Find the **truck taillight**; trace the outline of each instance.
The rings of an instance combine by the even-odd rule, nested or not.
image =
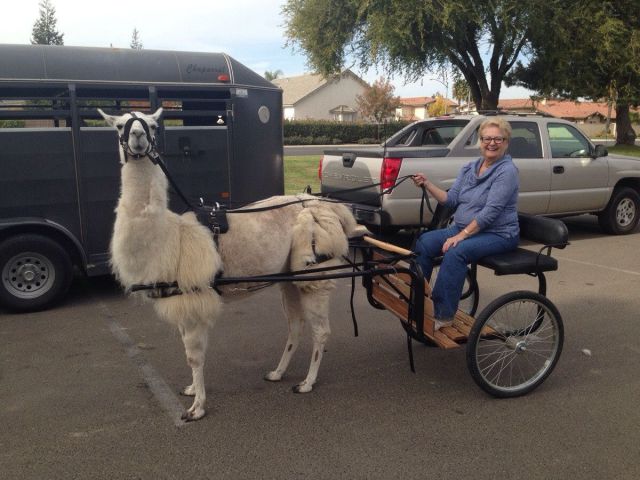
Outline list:
[[[381,180],[381,187],[383,191],[394,186],[398,177],[402,161],[402,158],[384,158],[382,165],[380,182]]]
[[[318,173],[318,178],[320,181],[321,183],[322,179],[322,172],[323,160],[324,156],[322,155],[321,155],[319,160]]]

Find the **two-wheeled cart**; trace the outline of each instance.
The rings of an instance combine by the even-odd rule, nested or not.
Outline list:
[[[375,274],[362,276],[370,304],[377,308],[386,309],[398,317],[407,333],[411,364],[413,370],[412,340],[450,350],[465,345],[467,364],[474,381],[484,390],[497,397],[513,397],[523,395],[533,390],[545,380],[555,367],[562,351],[564,331],[561,315],[555,305],[547,298],[545,272],[557,270],[559,264],[550,254],[552,248],[564,248],[568,243],[568,232],[565,224],[559,220],[519,214],[521,239],[544,245],[536,251],[520,248],[512,252],[485,257],[469,268],[464,297],[471,297],[471,312],[458,311],[452,326],[435,331],[430,286],[425,280],[412,252],[403,248],[368,237],[364,237],[365,243],[360,244],[365,263],[364,270]],[[473,316],[478,300],[479,290],[476,275],[478,265],[490,269],[497,275],[525,274],[538,278],[538,292],[521,290],[507,293],[490,302],[477,316]],[[394,270],[390,273],[374,273],[390,268]]]

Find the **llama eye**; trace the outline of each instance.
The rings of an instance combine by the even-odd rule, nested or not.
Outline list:
[[[157,127],[155,125],[151,125],[150,128],[151,130],[155,131]]]
[[[123,125],[116,125],[116,127],[119,131],[120,130],[123,128]]]

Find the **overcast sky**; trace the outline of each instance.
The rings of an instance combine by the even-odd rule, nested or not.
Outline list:
[[[138,29],[144,48],[151,49],[212,52],[225,52],[261,75],[267,70],[282,70],[285,76],[299,75],[308,71],[305,56],[285,46],[283,19],[280,9],[285,0],[175,0],[171,1],[113,0],[50,0],[56,11],[58,31],[64,34],[64,45],[129,48],[134,28]],[[39,0],[0,0],[2,23],[0,27],[0,43],[29,44],[33,26],[39,15]],[[431,80],[435,75],[426,74],[421,82],[405,85],[401,77],[392,79],[396,94],[404,97],[432,95],[437,92],[445,93],[443,85]],[[526,98],[531,93],[522,88],[508,89],[503,88],[501,98]],[[362,72],[354,68],[355,72],[371,83],[379,74],[374,71]]]

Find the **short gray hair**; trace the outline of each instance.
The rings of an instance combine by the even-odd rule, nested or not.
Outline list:
[[[478,130],[478,146],[480,146],[480,139],[484,130],[489,127],[495,127],[499,128],[502,134],[508,142],[510,141],[512,133],[512,129],[509,122],[500,117],[492,117],[488,118],[482,122]]]

